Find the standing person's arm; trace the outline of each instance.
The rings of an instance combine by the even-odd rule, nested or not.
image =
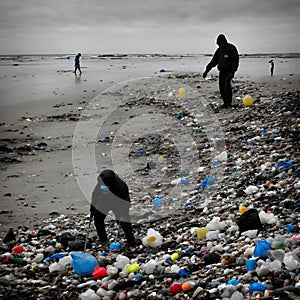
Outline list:
[[[236,47],[234,46],[232,46],[232,48],[230,52],[231,67],[231,71],[233,74],[234,76],[234,74],[237,70],[239,66],[239,55]]]
[[[219,50],[220,52],[219,47],[215,52],[213,56],[213,57],[209,63],[206,67],[206,69],[204,73],[203,74],[203,78],[205,78],[210,70],[216,66],[218,65],[219,55]]]

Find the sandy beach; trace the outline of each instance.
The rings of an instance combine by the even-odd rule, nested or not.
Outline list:
[[[63,86],[57,82],[57,86],[45,85],[48,89],[53,91],[51,96],[42,101],[37,100],[20,102],[10,105],[2,104],[0,119],[3,123],[0,128],[2,144],[1,165],[1,224],[2,236],[9,226],[17,226],[46,217],[52,212],[65,213],[88,212],[89,203],[78,186],[74,172],[72,158],[72,147],[74,132],[82,114],[92,101],[106,89],[113,88],[116,84],[121,83],[121,87],[115,87],[126,98],[125,80],[139,81],[139,77],[162,78],[174,77],[179,85],[175,87],[169,86],[169,91],[176,95],[178,86],[187,84],[187,89],[196,89],[203,98],[209,102],[223,103],[218,95],[218,86],[216,72],[212,72],[213,80],[204,80],[199,72],[192,72],[196,69],[204,68],[201,66],[193,66],[190,72],[182,71],[159,72],[158,66],[155,66],[156,70],[149,68],[149,70],[141,69],[137,71],[132,70],[138,68],[132,64],[131,72],[126,60],[117,66],[109,63],[112,69],[107,75],[101,73],[97,85],[91,76],[96,76],[93,69],[89,75],[89,69],[83,69],[82,77],[76,77],[70,69],[63,73],[68,81],[68,86]],[[287,74],[268,76],[257,76],[253,84],[258,85],[261,91],[251,90],[251,81],[244,80],[243,75],[236,85],[235,103],[240,104],[243,96],[250,93],[255,100],[262,94],[272,98],[275,92],[287,92],[299,88],[299,75],[295,74],[291,75]],[[230,114],[239,113],[235,111],[218,113],[217,118],[230,118]],[[177,62],[172,59],[172,64],[191,68],[179,58]],[[116,111],[116,122],[124,112]],[[36,86],[34,93],[44,97]],[[130,113],[123,121],[124,125],[130,117]],[[168,64],[160,61],[158,65],[163,66]],[[143,89],[146,94],[150,91],[147,87]],[[156,89],[162,88],[158,81]],[[143,115],[143,109],[137,113]],[[113,128],[107,128],[107,132],[111,131]],[[112,73],[116,74],[112,81]],[[59,71],[56,76],[62,76]],[[109,163],[103,161],[104,166]],[[103,167],[100,162],[99,168]],[[18,91],[21,95],[23,91]],[[179,100],[174,97],[175,101]]]
[[[217,72],[213,72],[206,79],[202,79],[203,59],[201,66],[195,64],[195,58],[160,58],[158,63],[145,67],[147,60],[141,63],[122,60],[105,62],[101,73],[98,68],[92,69],[93,61],[80,77],[76,77],[66,65],[46,76],[16,75],[13,86],[29,86],[22,103],[22,90],[6,93],[1,105],[1,209],[0,214],[1,238],[7,233],[9,227],[18,228],[24,247],[33,253],[47,246],[51,237],[56,238],[64,231],[75,232],[79,237],[86,234],[91,194],[99,170],[112,167],[129,185],[132,203],[131,215],[136,236],[141,239],[149,228],[159,229],[166,239],[160,251],[141,246],[132,252],[125,250],[121,253],[146,262],[150,256],[160,261],[161,256],[189,247],[200,260],[179,260],[178,264],[189,270],[192,280],[205,280],[212,298],[219,294],[210,278],[219,276],[216,282],[236,278],[248,285],[250,278],[242,277],[246,270],[238,263],[233,267],[235,276],[224,268],[207,269],[203,264],[206,242],[191,233],[191,228],[204,226],[215,217],[227,224],[218,238],[210,241],[221,255],[243,256],[243,251],[265,236],[274,238],[276,234],[283,232],[287,224],[293,224],[294,243],[299,237],[299,175],[299,96],[300,73],[284,72],[271,77],[267,70],[254,76],[245,65],[233,81],[233,108],[221,109]],[[43,299],[59,298],[75,299],[90,286],[85,283],[89,278],[77,276],[69,267],[67,273],[48,273],[48,263],[41,262],[35,272],[45,272],[43,286],[37,289],[29,283],[23,290],[18,282],[18,291],[10,295],[29,295]],[[279,218],[276,224],[266,224],[262,233],[254,238],[243,237],[238,239],[233,228],[241,205],[275,214]],[[152,281],[141,270],[148,288],[143,291],[138,286],[136,299],[148,298],[151,291],[162,299],[173,299],[168,289],[173,279],[159,273],[156,281]],[[34,244],[27,237],[27,230],[45,230],[50,236]],[[2,294],[9,285],[10,269],[2,264]],[[99,257],[104,248],[96,243],[96,236],[94,231],[91,235],[93,246],[88,251]],[[111,252],[107,260],[98,259],[104,264],[113,263],[117,254]],[[243,98],[251,96],[255,102],[247,108],[243,103]],[[244,192],[251,186],[257,186],[259,190],[252,194]],[[299,278],[298,269],[294,270],[296,279],[290,281],[294,288]],[[292,168],[278,167],[279,162],[292,163]],[[203,186],[204,179],[213,179],[212,185]],[[112,242],[115,237],[115,229],[111,229],[109,235]],[[296,244],[288,244],[289,252],[297,248]],[[2,84],[8,77],[9,72],[1,76]],[[183,88],[185,94],[180,98],[178,90]],[[98,288],[101,283],[91,283],[90,285]],[[264,282],[270,282],[269,278],[259,278]],[[154,199],[161,199],[155,208]],[[63,287],[67,277],[69,286]],[[121,274],[117,281],[123,282]],[[124,243],[122,234],[118,238]],[[63,250],[57,247],[57,253]],[[245,294],[249,291],[240,289]]]

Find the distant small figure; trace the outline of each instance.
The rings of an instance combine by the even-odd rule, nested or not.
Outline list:
[[[275,61],[271,60],[268,62],[272,65],[271,66],[270,70],[271,76],[273,76],[274,68],[274,62]]]
[[[74,61],[75,63],[75,68],[74,72],[76,76],[77,68],[79,71],[80,76],[82,73],[82,72],[80,68],[80,61],[81,53],[78,53],[75,57]]]

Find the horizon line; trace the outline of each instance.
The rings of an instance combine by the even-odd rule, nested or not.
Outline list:
[[[97,53],[87,52],[86,55],[96,55],[100,57],[103,56],[120,56],[141,55],[162,56],[189,56],[200,55],[211,56],[214,54],[210,53],[174,53],[154,52],[146,53],[148,52],[143,53],[127,52],[122,53],[106,52],[101,54]],[[41,55],[47,56],[51,56],[55,55],[59,56],[76,55],[78,52],[74,53],[4,53],[0,53],[0,56],[43,56]],[[300,55],[300,52],[252,52],[250,53],[242,53],[238,54],[241,56],[254,55]],[[85,52],[80,52],[83,53]]]

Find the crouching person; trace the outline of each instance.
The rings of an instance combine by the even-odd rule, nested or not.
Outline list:
[[[132,230],[131,218],[129,212],[131,205],[128,186],[114,171],[108,169],[101,172],[97,179],[97,183],[93,191],[90,211],[94,221],[98,236],[101,242],[104,243],[108,241],[107,234],[105,227],[105,219],[109,211],[113,211],[117,222],[123,230],[129,247],[135,245],[135,239]]]

